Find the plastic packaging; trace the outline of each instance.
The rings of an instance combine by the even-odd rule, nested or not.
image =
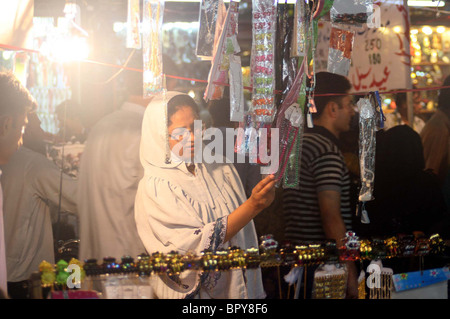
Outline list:
[[[244,155],[248,154],[250,162],[255,164],[257,163],[258,149],[258,130],[262,124],[255,121],[255,115],[251,113],[246,113],[244,116],[244,121],[239,123],[239,128],[237,136],[235,148],[235,152],[238,154]]]
[[[197,34],[196,53],[197,56],[205,60],[210,60],[213,56],[214,47],[216,35],[216,26],[218,21],[218,17],[223,9],[223,0],[202,0],[200,7],[199,18],[199,29]]]
[[[306,32],[307,25],[306,6],[305,0],[297,0],[296,2],[294,14],[294,25],[292,41],[291,50],[291,56],[304,56],[306,49],[306,43],[304,35]]]
[[[240,57],[236,55],[241,51],[237,41],[238,19],[238,2],[231,2],[225,20],[215,52],[210,72],[208,78],[208,83],[204,97],[205,101],[220,99],[223,97],[224,85],[230,82],[230,119],[233,121],[242,121],[244,113],[244,101],[241,62]]]
[[[365,202],[368,201],[373,200],[373,191],[375,175],[375,162],[376,140],[376,111],[374,106],[372,103],[370,98],[361,98],[357,104],[359,112],[359,156],[360,164],[361,186],[359,197],[359,201]]]
[[[140,0],[128,0],[127,23],[127,28],[126,47],[131,48],[140,49],[142,44],[141,41],[141,36],[139,27],[140,19]]]
[[[143,25],[143,73],[144,95],[146,97],[162,93],[165,89],[164,76],[162,66],[162,30],[164,6],[164,0],[144,0]]]
[[[241,60],[239,56],[232,55],[234,56],[230,56],[230,69],[229,73],[230,87],[230,121],[239,122],[243,121],[244,117],[245,107],[243,85],[243,77],[242,73]]]
[[[348,76],[351,64],[351,59],[355,34],[355,32],[346,30],[339,29],[335,27],[332,27],[330,35],[330,43],[328,59],[328,65],[327,70],[332,73],[339,74],[344,76]]]
[[[372,13],[373,9],[373,0],[334,0],[333,5],[330,10],[330,19],[332,23],[348,24],[355,25],[361,25],[367,23],[368,17]]]
[[[303,135],[304,121],[303,110],[298,104],[294,103],[284,112],[284,119],[281,127],[280,150],[280,162],[281,166],[276,175],[277,186],[283,185],[281,186],[288,188],[297,188],[299,180],[299,172],[301,145],[301,141],[300,137]]]
[[[281,104],[285,96],[290,90],[297,73],[299,58],[292,55],[292,44],[294,40],[295,33],[294,22],[294,18],[290,16],[290,6],[278,6],[276,37],[276,41],[275,44],[277,48],[274,58],[275,60],[275,86],[277,93],[275,96],[275,103],[277,106]]]

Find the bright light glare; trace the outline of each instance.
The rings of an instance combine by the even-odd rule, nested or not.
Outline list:
[[[62,62],[79,61],[87,58],[89,54],[89,47],[86,39],[79,37],[70,37],[66,38],[60,38],[48,43],[41,47],[41,52],[48,56],[50,58]]]
[[[399,26],[395,26],[393,29],[394,32],[396,33],[400,33],[402,30],[403,29]]]
[[[422,28],[422,32],[426,34],[427,35],[431,35],[433,32],[431,28],[427,26],[426,26]]]
[[[446,29],[444,26],[441,26],[437,27],[436,31],[438,32],[436,33],[444,33]]]

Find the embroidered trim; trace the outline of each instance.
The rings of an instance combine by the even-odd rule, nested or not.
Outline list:
[[[226,221],[224,224],[223,219],[226,217],[221,217],[216,220],[214,228],[210,237],[209,236],[209,241],[210,243],[207,248],[208,250],[215,251],[217,250],[223,245],[226,233],[227,225]]]
[[[185,299],[194,299],[197,294],[199,293],[201,286],[202,278],[203,274],[198,276],[201,278],[199,278],[199,282],[194,290],[190,293],[185,296]]]
[[[226,216],[217,219],[214,226],[208,239],[209,243],[205,249],[206,250],[215,251],[219,249],[223,246],[227,228],[227,222],[223,220]],[[206,272],[200,273],[200,284],[190,294],[186,295],[185,299],[193,299],[199,293],[201,286],[209,290],[213,289],[216,285],[221,276],[221,272],[216,272],[212,273]]]
[[[182,283],[179,277],[179,275],[167,275],[169,279],[173,281],[173,282],[179,286],[184,289],[188,289],[189,287],[189,286]]]

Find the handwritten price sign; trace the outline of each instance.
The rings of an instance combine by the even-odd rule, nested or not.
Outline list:
[[[410,32],[407,8],[402,5],[404,1],[397,1],[401,4],[375,2],[375,13],[381,21],[378,29],[369,24],[362,27],[342,27],[351,30],[356,30],[350,68],[348,76],[353,85],[353,92],[383,91],[407,88],[411,88],[410,69],[409,32]],[[328,53],[330,41],[331,23],[324,21],[319,22],[318,42],[316,52],[316,67],[318,71],[327,71]]]

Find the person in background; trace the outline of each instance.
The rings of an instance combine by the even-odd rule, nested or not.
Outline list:
[[[327,72],[320,72],[316,74],[315,95],[315,105],[318,113],[313,113],[314,128],[306,128],[303,138],[302,155],[300,168],[299,189],[285,189],[283,193],[283,207],[286,226],[285,231],[285,237],[295,245],[304,242],[314,242],[326,240],[334,240],[339,248],[342,244],[345,234],[352,226],[352,218],[350,202],[350,190],[351,186],[349,172],[340,148],[340,134],[350,130],[352,118],[355,114],[353,98],[349,93],[352,84],[343,76]],[[347,262],[348,269],[347,298],[357,298],[358,294],[357,281],[358,276],[354,262]],[[308,295],[313,287],[307,287]],[[312,284],[311,277],[306,284]],[[308,274],[315,273],[310,268]]]
[[[0,72],[0,165],[4,165],[8,163],[13,155],[21,144],[24,130],[27,124],[27,113],[36,107],[34,99],[28,91],[12,73],[8,72]],[[7,279],[7,273],[6,258],[3,207],[3,201],[5,197],[0,185],[0,298],[4,298],[8,297]],[[0,176],[3,174],[0,169]]]
[[[444,88],[440,90],[438,98],[438,107],[435,113],[427,122],[420,135],[423,143],[425,162],[425,168],[430,169],[437,175],[445,193],[445,197],[448,202],[449,208],[450,209],[450,140],[450,88]],[[444,82],[443,87],[450,87],[450,76],[447,76]]]
[[[385,124],[385,128],[386,130],[395,126],[400,125],[410,125],[414,130],[420,134],[425,124],[424,120],[423,120],[415,113],[418,112],[414,109],[413,121],[412,126],[409,122],[408,117],[407,93],[398,93],[396,96],[396,110],[391,113],[385,114],[386,119]]]
[[[41,128],[38,116],[34,112],[28,114],[28,124],[23,137],[23,144],[7,164],[1,166],[3,173],[1,182],[4,194],[4,212],[5,234],[8,278],[8,290],[12,299],[24,299],[29,298],[29,281],[31,274],[39,269],[39,264],[44,260],[54,264],[55,260],[54,249],[54,239],[52,227],[51,206],[60,208],[60,210],[76,214],[76,197],[77,185],[76,181],[66,174],[62,174],[59,168],[43,154],[33,150],[41,150],[45,133]]]
[[[124,75],[124,85],[128,95],[126,100],[119,109],[107,115],[101,119],[91,128],[81,160],[79,175],[78,199],[80,244],[80,260],[96,259],[100,262],[106,257],[113,257],[118,260],[127,254],[134,258],[146,251],[137,232],[134,216],[134,203],[138,184],[144,173],[139,158],[139,151],[141,136],[142,119],[146,108],[151,99],[143,96],[143,87],[142,72],[128,71]],[[166,58],[163,66],[164,72],[170,75],[176,75],[175,65]],[[142,57],[137,56],[130,61],[130,66],[142,69]],[[172,89],[177,83],[173,78],[167,78],[168,89]]]
[[[364,225],[366,231],[360,234],[369,237],[388,237],[403,234],[411,235],[415,232],[420,232],[428,236],[438,232],[442,235],[449,232],[444,227],[447,213],[443,195],[436,175],[430,170],[426,170],[422,142],[419,134],[407,125],[398,125],[377,136],[376,162],[373,200],[366,202],[365,206],[371,223]]]

